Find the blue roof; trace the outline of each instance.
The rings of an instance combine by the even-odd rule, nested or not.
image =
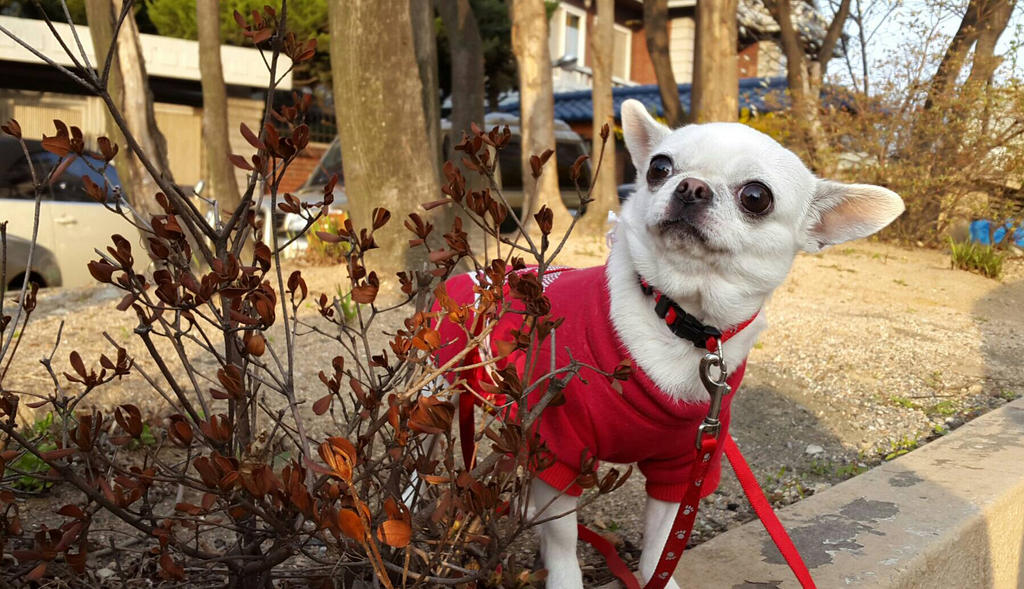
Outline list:
[[[782,95],[788,86],[785,77],[772,77],[770,78],[747,78],[739,81],[739,108],[762,112],[768,112],[779,109],[785,105]],[[590,89],[554,94],[554,117],[570,123],[586,121],[591,121],[593,116],[593,107]],[[619,119],[621,104],[626,100],[631,98],[639,100],[647,106],[648,110],[658,116],[664,116],[664,110],[661,103],[658,85],[613,87],[613,98],[615,117]],[[690,111],[691,93],[692,84],[678,84],[681,105],[686,112]],[[501,105],[498,110],[502,112],[519,114],[519,101]],[[772,94],[776,94],[776,99],[769,103],[767,99]]]

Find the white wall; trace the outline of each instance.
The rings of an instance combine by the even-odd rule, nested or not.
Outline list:
[[[200,80],[198,43],[194,41],[146,34],[141,34],[141,42],[148,75],[177,79]],[[254,87],[268,86],[269,74],[259,51],[254,48],[221,45],[221,53],[225,82],[229,84]],[[41,53],[61,65],[73,65],[71,61],[52,34],[44,21],[4,16],[0,16],[0,25]],[[41,59],[5,35],[0,33],[0,60],[30,63],[44,63]],[[97,65],[88,26],[76,26],[75,30],[93,66]],[[68,46],[73,48],[77,47],[71,27],[66,24],[55,23],[54,27]],[[288,57],[283,55],[279,57],[278,75],[288,70],[291,62]],[[291,89],[291,72],[283,76],[279,89]]]
[[[691,83],[693,78],[693,63],[695,35],[695,24],[693,19],[688,17],[672,19],[669,23],[669,47],[673,73],[678,84]]]

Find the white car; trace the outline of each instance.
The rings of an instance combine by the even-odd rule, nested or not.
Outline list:
[[[5,277],[7,292],[18,292],[24,284],[24,278],[28,272],[29,281],[43,287],[57,287],[62,285],[62,278],[56,257],[51,251],[37,243],[32,254],[31,271],[28,265],[31,241],[14,235],[6,235],[6,256]]]
[[[98,257],[94,249],[104,250],[113,234],[121,234],[143,251],[138,231],[132,224],[93,200],[85,193],[82,178],[87,176],[102,187],[103,178],[89,166],[101,169],[104,163],[99,157],[79,156],[47,187],[41,202],[37,244],[52,253],[57,265],[56,272],[47,270],[51,281],[54,275],[63,286],[81,286],[95,283],[87,268],[88,262]],[[0,223],[7,221],[7,235],[29,240],[32,236],[34,213],[34,196],[31,173],[20,143],[12,137],[0,137]],[[59,162],[58,156],[44,150],[40,141],[26,140],[31,162],[39,178],[45,178]],[[112,186],[120,185],[116,172],[111,165],[104,174]],[[41,271],[37,273],[42,286],[52,286]],[[43,256],[37,259],[41,265],[47,258]]]

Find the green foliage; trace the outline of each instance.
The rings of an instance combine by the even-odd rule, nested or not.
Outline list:
[[[346,323],[350,323],[355,320],[358,315],[358,304],[353,301],[350,292],[345,292],[340,284],[337,284],[335,290],[338,300],[338,306],[340,307]]]
[[[909,409],[917,409],[921,407],[918,404],[905,397],[897,395],[893,395],[889,397],[889,403],[893,405]]]
[[[937,415],[946,417],[954,415],[957,410],[957,404],[951,400],[945,400],[936,403],[933,405],[927,408],[926,413],[929,415]]]
[[[146,0],[145,4],[149,18],[160,35],[195,40],[197,37],[196,0]],[[288,29],[296,34],[298,38],[315,37],[322,33],[326,40],[327,26],[327,7],[326,0],[305,0],[301,2],[288,3]],[[269,3],[264,0],[221,0],[220,5],[221,18],[220,29],[222,42],[234,45],[245,45],[247,42],[233,17],[235,10],[247,16],[254,10],[260,10]]]
[[[22,18],[42,19],[44,14],[51,20],[62,23],[67,22],[60,0],[0,0],[0,14]],[[83,25],[87,23],[85,7],[85,0],[67,0],[68,11],[75,24]]]
[[[38,493],[50,488],[54,484],[32,475],[40,475],[46,473],[51,469],[44,461],[34,454],[26,451],[10,464],[11,469],[24,473],[14,482],[14,486],[23,491],[31,493]],[[46,416],[36,422],[27,434],[34,440],[39,440],[37,447],[40,452],[45,452],[56,450],[57,446],[53,436],[54,413],[47,413]]]
[[[903,436],[896,441],[891,442],[889,451],[884,456],[884,461],[889,461],[908,453],[919,446],[919,441],[917,437],[913,438],[913,439],[906,436]]]
[[[133,440],[131,445],[128,446],[129,449],[135,449],[141,446],[151,446],[156,444],[156,439],[153,435],[149,424],[144,424],[138,441]]]
[[[299,39],[316,38],[319,51],[313,61],[296,67],[295,85],[309,85],[316,82],[329,83],[328,46],[328,17],[326,0],[304,0],[289,3],[287,13],[288,29]],[[145,10],[158,35],[195,40],[197,36],[196,9],[196,0],[145,0]],[[269,3],[265,0],[222,0],[220,4],[220,30],[222,43],[233,45],[247,45],[247,41],[232,16],[236,10],[246,16],[254,10],[261,10]],[[280,3],[270,2],[276,7]]]
[[[805,474],[814,475],[825,478],[843,480],[848,479],[867,471],[869,467],[859,462],[852,462],[843,464],[839,464],[831,460],[822,460],[814,459],[811,463],[804,471]]]
[[[834,476],[842,480],[845,480],[866,472],[869,468],[864,464],[858,462],[854,462],[835,467]]]
[[[342,214],[332,214],[320,218],[313,225],[307,233],[307,245],[306,256],[309,261],[316,264],[337,264],[344,263],[347,259],[350,247],[348,242],[330,243],[319,238],[317,234],[321,232],[336,235],[343,226],[346,216]]]
[[[949,244],[951,252],[951,264],[953,268],[970,271],[991,278],[997,278],[1001,275],[1005,254],[990,245],[984,245],[969,241],[963,242],[957,242],[950,239]]]

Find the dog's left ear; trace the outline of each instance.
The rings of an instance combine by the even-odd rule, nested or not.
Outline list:
[[[906,209],[902,200],[895,192],[879,186],[860,184],[845,184],[828,180],[818,180],[809,215],[809,223],[802,250],[816,252],[828,246],[868,236],[882,229],[898,217]]]
[[[633,163],[638,171],[644,170],[647,165],[653,149],[671,132],[669,128],[653,119],[644,104],[635,99],[627,99],[621,106],[621,116],[624,141]]]

